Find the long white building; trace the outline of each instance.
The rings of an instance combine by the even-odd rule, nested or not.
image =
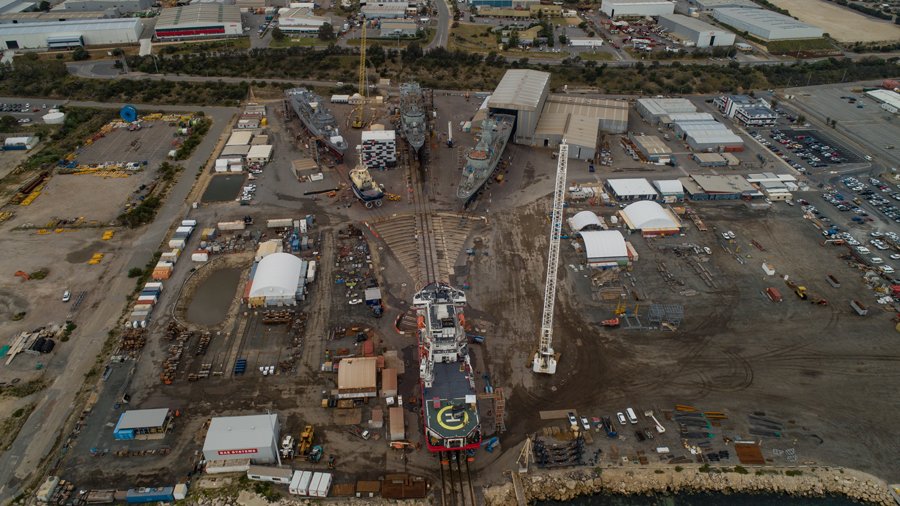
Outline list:
[[[678,14],[659,15],[658,25],[690,45],[701,48],[720,46],[732,46],[735,41],[735,34],[707,23],[695,18]]]
[[[600,10],[610,18],[625,17],[634,17],[657,16],[671,14],[674,12],[675,2],[664,0],[602,0],[601,6]]]
[[[141,19],[131,18],[129,19],[99,19],[87,21],[70,21],[42,22],[22,24],[9,24],[0,26],[0,49],[63,49],[84,46],[91,46],[137,44],[143,27]]]
[[[824,32],[821,28],[801,22],[790,17],[771,11],[763,9],[731,8],[718,8],[713,10],[713,16],[716,20],[729,26],[740,32],[746,31],[751,35],[767,41],[803,39],[809,39],[822,37]]]
[[[157,19],[155,30],[156,38],[162,40],[173,40],[240,36],[244,35],[240,10],[236,5],[208,4],[193,4],[191,5],[162,9]]]

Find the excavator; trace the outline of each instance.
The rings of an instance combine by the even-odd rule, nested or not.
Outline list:
[[[311,450],[313,445],[314,429],[313,425],[306,425],[305,428],[301,434],[298,444],[298,455],[305,455],[309,454]]]

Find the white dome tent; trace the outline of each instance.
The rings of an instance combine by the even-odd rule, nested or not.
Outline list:
[[[273,306],[296,305],[298,297],[302,292],[305,284],[307,263],[295,256],[287,253],[275,253],[267,256],[261,260],[257,266],[249,294],[250,304],[254,306],[262,305]]]
[[[645,236],[671,235],[680,233],[681,227],[679,219],[668,209],[653,201],[639,201],[627,206],[619,213],[630,230],[639,231]]]

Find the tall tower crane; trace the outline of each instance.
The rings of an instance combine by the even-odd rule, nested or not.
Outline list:
[[[366,23],[364,19],[362,25],[360,50],[359,79],[358,91],[360,98],[360,102],[357,106],[357,111],[356,118],[353,120],[352,127],[358,129],[364,127],[364,113],[366,102],[367,93],[366,80],[366,48],[367,44],[366,33]]]
[[[557,286],[557,276],[564,205],[566,178],[567,174],[568,146],[564,138],[559,147],[557,172],[554,190],[547,269],[539,348],[533,359],[533,369],[534,373],[555,374],[557,365],[558,355],[554,353],[552,346],[553,328],[553,315],[555,303]]]

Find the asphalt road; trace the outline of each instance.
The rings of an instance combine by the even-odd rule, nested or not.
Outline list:
[[[450,27],[452,19],[447,1],[454,1],[452,0],[434,0],[438,13],[438,22],[437,31],[433,40],[425,49],[433,49],[437,47],[447,47],[449,39]]]
[[[95,302],[99,302],[95,310],[85,312],[74,335],[81,344],[80,353],[73,353],[64,370],[45,391],[36,408],[8,450],[0,455],[0,469],[7,470],[0,474],[0,503],[6,503],[20,492],[20,487],[30,481],[30,475],[50,452],[72,411],[75,395],[84,381],[84,376],[93,366],[109,331],[115,326],[125,307],[125,297],[133,291],[134,281],[125,275],[128,269],[145,265],[159,247],[175,218],[187,215],[190,209],[186,199],[195,181],[194,174],[204,166],[214,146],[238,109],[221,107],[143,106],[137,105],[138,110],[145,109],[176,111],[202,111],[214,120],[212,127],[191,158],[182,163],[186,168],[160,210],[155,221],[147,226],[127,249],[130,254],[110,265],[103,289],[92,292],[92,296],[83,302],[84,307],[92,307]],[[77,102],[65,102],[66,105],[106,108],[122,108],[123,103]],[[0,97],[0,102],[19,102],[44,103],[46,99],[10,98]]]

